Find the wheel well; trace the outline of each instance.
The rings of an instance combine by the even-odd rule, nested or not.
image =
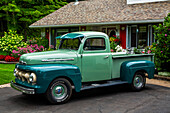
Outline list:
[[[145,76],[149,74],[144,70],[139,70],[134,73],[136,74],[138,72],[142,72],[144,75]]]
[[[68,77],[64,76],[61,76],[57,77],[54,79],[53,80],[51,83],[55,80],[59,78],[63,78],[68,80],[71,84],[73,87],[74,85],[74,84],[72,80]]]

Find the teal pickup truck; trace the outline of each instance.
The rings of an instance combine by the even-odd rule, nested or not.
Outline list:
[[[99,32],[75,32],[73,33],[69,33],[55,38],[60,39],[60,45],[58,50],[52,51],[32,53],[22,55],[18,65],[17,63],[14,71],[14,76],[16,77],[15,82],[11,81],[11,87],[25,94],[45,94],[47,98],[50,102],[54,104],[63,103],[67,102],[70,98],[72,94],[72,90],[79,92],[82,90],[99,87],[122,84],[129,84],[133,90],[138,91],[142,90],[145,86],[146,80],[146,72],[149,79],[153,78],[154,76],[155,67],[153,61],[153,54],[128,54],[124,52],[118,52],[114,53],[110,52],[110,45],[109,38],[106,34]]]

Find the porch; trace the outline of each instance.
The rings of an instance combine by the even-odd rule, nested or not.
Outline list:
[[[156,25],[160,23],[140,23],[138,24],[128,24],[110,25],[105,25],[87,26],[80,26],[62,27],[53,27],[45,28],[41,31],[45,31],[46,37],[47,38],[49,39],[49,46],[55,48],[56,46],[56,41],[55,37],[68,33],[72,32],[83,31],[97,31],[106,33],[109,37],[112,37],[114,35],[119,36],[121,41],[121,46],[125,49],[134,47],[135,48],[141,48],[141,49],[146,47],[152,45],[153,42],[155,42],[154,36],[154,32],[153,25]]]

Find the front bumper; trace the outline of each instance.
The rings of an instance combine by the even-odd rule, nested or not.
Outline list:
[[[35,89],[23,87],[23,86],[18,85],[12,81],[11,82],[11,87],[21,92],[28,94],[35,94]]]

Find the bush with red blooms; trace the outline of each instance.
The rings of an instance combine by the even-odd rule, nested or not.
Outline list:
[[[4,55],[0,55],[0,60],[4,60],[6,56]]]
[[[15,58],[11,56],[7,55],[5,58],[5,61],[8,62],[15,62],[19,61],[19,58]]]

